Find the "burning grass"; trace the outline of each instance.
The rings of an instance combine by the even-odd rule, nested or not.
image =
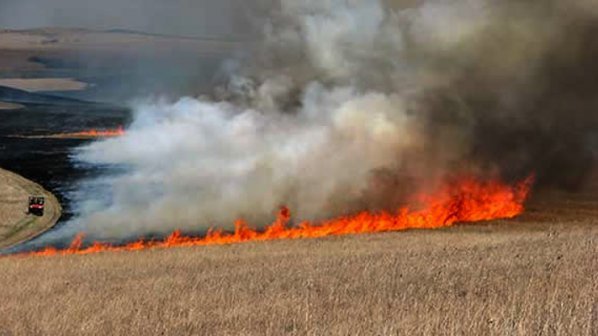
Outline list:
[[[48,135],[34,136],[29,136],[26,138],[45,138],[68,139],[85,139],[106,138],[117,137],[125,135],[124,127],[120,126],[113,129],[92,129],[75,132],[67,133],[61,133]]]
[[[374,235],[334,237],[325,239],[281,241],[264,244],[249,244],[102,254],[53,258],[0,258],[0,334],[15,335],[113,334],[140,335],[403,335],[592,335],[596,328],[596,303],[598,265],[596,261],[598,229],[595,217],[535,223],[524,216],[515,223],[498,222],[475,226],[464,225],[444,230],[422,230]]]
[[[451,226],[459,222],[475,222],[498,219],[512,218],[522,213],[524,209],[524,203],[529,194],[532,178],[527,179],[512,187],[497,180],[481,181],[466,177],[443,185],[434,194],[417,196],[421,208],[415,209],[404,207],[393,214],[385,212],[377,213],[363,212],[357,215],[340,217],[317,224],[305,222],[293,227],[288,226],[291,216],[289,209],[283,207],[274,222],[263,230],[252,229],[242,220],[236,221],[234,233],[210,229],[204,237],[187,237],[177,231],[162,241],[148,241],[142,240],[123,246],[114,246],[97,242],[87,246],[83,245],[83,235],[77,236],[68,249],[60,250],[50,247],[27,255],[44,256],[75,254],[87,254],[110,251],[133,251],[154,248],[182,247],[231,244],[246,242],[286,239],[299,239],[405,230],[410,229],[430,229]]]
[[[124,127],[120,126],[116,128],[93,129],[89,129],[75,132],[69,132],[52,134],[38,135],[15,135],[9,136],[15,138],[38,139],[94,139],[111,138],[123,136],[126,132]]]

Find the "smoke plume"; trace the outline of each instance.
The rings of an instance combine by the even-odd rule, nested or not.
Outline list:
[[[402,2],[323,0],[281,0],[264,18],[263,40],[244,58],[225,62],[222,71],[228,80],[207,96],[171,101],[156,99],[134,103],[135,117],[125,136],[94,143],[81,149],[75,159],[90,164],[118,167],[121,171],[85,183],[80,190],[79,218],[66,227],[103,239],[169,232],[176,228],[196,232],[214,226],[228,228],[240,216],[254,223],[267,223],[280,204],[289,206],[300,219],[317,219],[364,210],[395,209],[409,200],[408,196],[454,175],[466,173],[481,176],[500,176],[510,181],[535,173],[541,186],[580,188],[593,167],[596,147],[598,45],[593,41],[598,31],[598,12],[589,0],[557,1],[470,1],[466,0]]]

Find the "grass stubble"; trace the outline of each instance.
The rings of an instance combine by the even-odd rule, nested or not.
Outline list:
[[[105,253],[85,256],[31,257],[14,256],[0,259],[0,335],[58,335],[79,334],[176,335],[191,334],[214,335],[530,335],[596,335],[598,328],[598,204],[578,197],[556,203],[551,199],[536,203],[521,219],[442,229],[317,239],[120,253]]]

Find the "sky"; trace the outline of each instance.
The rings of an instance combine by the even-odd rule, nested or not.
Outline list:
[[[111,29],[124,29],[142,31],[151,33],[203,37],[230,37],[246,35],[249,29],[248,12],[256,1],[217,0],[94,0],[0,0],[0,27],[6,29],[25,29],[45,27],[74,27],[104,30]]]

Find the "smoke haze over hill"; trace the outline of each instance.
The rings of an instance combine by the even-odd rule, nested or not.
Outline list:
[[[248,2],[229,0],[203,0],[197,1],[173,0],[131,0],[127,1],[113,0],[98,1],[84,0],[1,0],[0,5],[0,27],[11,29],[26,29],[44,27],[58,27],[83,28],[103,30],[126,29],[159,34],[177,35],[198,37],[231,38],[242,36],[247,36],[250,24],[247,20],[248,10],[252,7]]]

